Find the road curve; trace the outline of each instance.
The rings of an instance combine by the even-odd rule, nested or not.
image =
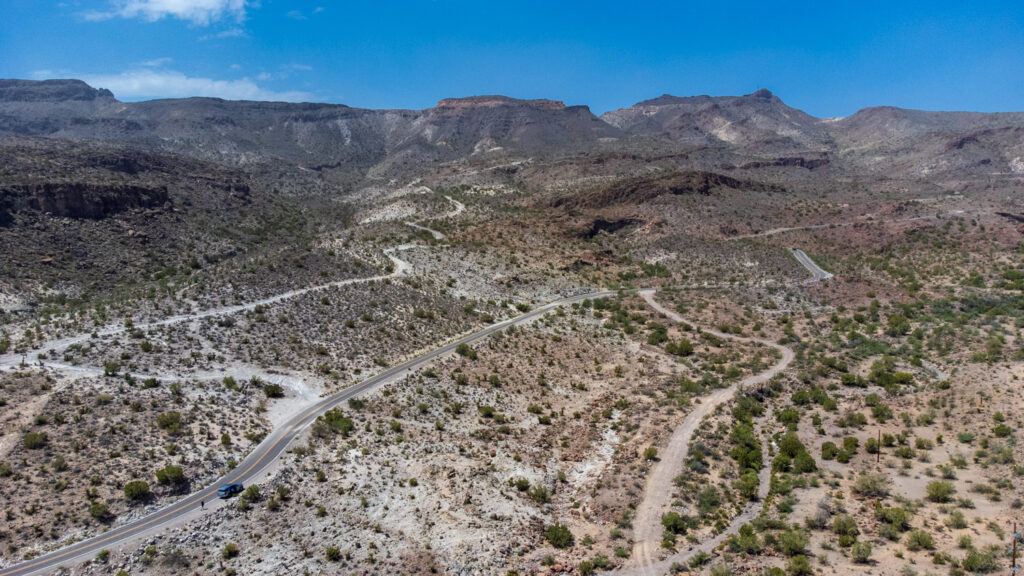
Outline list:
[[[728,401],[743,387],[763,384],[784,370],[794,358],[794,352],[790,348],[765,339],[738,336],[709,329],[703,331],[718,337],[741,342],[756,343],[776,349],[782,354],[781,359],[768,369],[744,379],[728,388],[717,390],[694,405],[694,409],[675,430],[647,478],[643,499],[638,507],[634,521],[634,547],[630,562],[616,573],[643,576],[666,573],[674,562],[682,562],[698,552],[696,548],[678,553],[662,559],[656,558],[661,549],[662,527],[660,521],[661,515],[670,510],[675,477],[679,466],[687,458],[692,437],[703,418],[714,411],[721,404]],[[699,546],[712,548],[724,539],[726,535],[741,524],[750,520],[751,511],[756,512],[756,507],[748,507],[733,522],[729,529]],[[652,308],[677,322],[686,322],[679,314],[663,306],[653,298],[654,290],[642,290],[638,292]],[[762,472],[760,483],[762,496],[766,490],[768,477]]]
[[[224,483],[241,482],[247,485],[260,482],[265,472],[286,449],[292,440],[324,412],[352,398],[374,390],[387,383],[396,380],[436,359],[453,352],[458,345],[472,343],[512,326],[531,322],[554,308],[580,302],[585,299],[615,295],[617,291],[602,291],[575,295],[554,301],[515,318],[494,324],[392,367],[355,385],[326,397],[292,418],[272,432],[239,464],[218,481],[144,517],[99,535],[0,571],[0,576],[25,576],[37,574],[63,566],[76,564],[93,557],[101,550],[127,543],[138,537],[173,524],[178,520],[185,519],[200,506],[200,501],[216,502],[216,489]]]
[[[789,248],[792,255],[811,273],[812,277],[804,282],[811,283],[826,280],[832,278],[833,274],[829,273],[818,266],[802,249]]]

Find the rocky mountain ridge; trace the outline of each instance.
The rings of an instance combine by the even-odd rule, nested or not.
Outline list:
[[[929,112],[888,107],[867,108],[843,119],[819,119],[786,104],[765,88],[744,96],[662,96],[596,116],[585,106],[569,106],[554,100],[521,100],[503,96],[479,96],[445,99],[425,110],[370,110],[337,104],[228,101],[212,98],[196,98],[119,102],[112,93],[77,80],[0,80],[0,136],[27,136],[122,143],[239,166],[271,167],[275,170],[346,174],[359,180],[372,170],[400,172],[406,167],[458,161],[495,162],[511,158],[554,158],[619,150],[654,150],[705,149],[729,159],[723,163],[751,170],[768,166],[812,169],[828,164],[837,170],[916,177],[955,170],[979,174],[1020,172],[1023,154],[1024,113]]]

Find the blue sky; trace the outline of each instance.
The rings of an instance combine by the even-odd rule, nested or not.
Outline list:
[[[563,100],[568,104],[588,104],[597,114],[666,93],[730,95],[768,87],[788,103],[818,116],[842,116],[873,104],[943,110],[1024,111],[1024,1],[845,2],[783,3],[769,2],[574,2],[557,0],[512,2],[446,0],[366,2],[251,0],[0,0],[0,77],[33,78],[76,77],[110,89],[122,100],[201,95],[231,98],[326,101],[371,108],[427,108],[444,97],[491,94]]]

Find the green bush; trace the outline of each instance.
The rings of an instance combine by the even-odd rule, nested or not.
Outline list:
[[[23,439],[23,443],[26,449],[40,449],[46,446],[48,442],[48,438],[46,433],[39,433],[31,432],[24,435]]]
[[[169,412],[158,415],[157,420],[157,424],[159,428],[170,434],[178,434],[181,430],[181,423],[182,419],[179,412]]]
[[[109,509],[106,504],[97,500],[90,503],[89,510],[90,516],[99,521],[106,521],[109,517]]]
[[[184,479],[183,469],[179,466],[170,465],[156,472],[156,477],[159,484],[164,485],[172,485],[184,483]]]
[[[991,552],[986,552],[975,550],[971,550],[961,563],[962,568],[968,572],[977,573],[986,573],[993,572],[999,569],[1000,563]]]
[[[780,535],[778,541],[780,551],[787,556],[793,557],[805,553],[808,543],[808,538],[803,532],[797,531],[787,531]]]
[[[126,483],[123,489],[126,498],[130,500],[143,500],[149,496],[149,487],[147,483],[143,481],[133,481]]]
[[[871,543],[864,541],[858,541],[853,544],[851,550],[851,557],[854,562],[860,564],[864,564],[869,562],[872,551]]]
[[[671,534],[681,535],[686,533],[688,528],[688,522],[686,517],[681,515],[673,511],[671,511],[661,516],[661,522],[666,531],[673,533]]]
[[[313,425],[312,430],[313,435],[320,437],[326,437],[332,434],[340,434],[347,437],[354,427],[354,423],[352,419],[347,417],[337,408],[332,408],[316,419]]]
[[[931,481],[926,487],[926,491],[928,500],[938,503],[943,503],[951,501],[954,490],[952,483],[944,481]]]
[[[339,548],[335,547],[327,547],[325,554],[327,560],[333,562],[338,562],[341,558],[341,552]]]
[[[816,471],[817,469],[816,463],[812,456],[806,451],[802,451],[793,459],[793,468],[796,473],[808,473]]]
[[[282,386],[278,384],[272,383],[267,383],[263,388],[264,395],[268,398],[283,398],[285,394]]]
[[[456,353],[471,360],[477,359],[477,352],[471,347],[465,343],[460,343],[456,348]]]
[[[840,546],[847,547],[853,544],[856,538],[860,533],[857,525],[854,519],[846,513],[838,516],[834,519],[832,528],[833,532],[840,537]]]
[[[827,461],[834,460],[839,451],[837,445],[831,441],[827,441],[823,443],[821,450],[821,455],[822,459]]]
[[[739,492],[742,497],[747,500],[756,501],[759,497],[758,492],[760,483],[757,474],[752,470],[748,470],[741,475],[739,479],[735,481],[734,486]]]
[[[909,551],[917,551],[923,549],[934,549],[934,544],[932,536],[927,532],[921,529],[917,529],[908,533],[906,541],[906,546]]]
[[[556,522],[556,523],[547,527],[544,532],[545,539],[554,547],[560,549],[570,548],[574,542],[574,537],[569,528]]]
[[[814,572],[809,560],[807,557],[801,554],[792,557],[789,561],[787,566],[790,576],[813,576]]]
[[[233,543],[227,543],[222,550],[222,558],[226,559],[230,559],[238,556],[239,552],[237,545]]]

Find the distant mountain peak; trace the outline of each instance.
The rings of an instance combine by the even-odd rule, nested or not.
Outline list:
[[[73,101],[114,100],[114,94],[106,89],[95,89],[83,81],[75,79],[56,79],[39,81],[15,79],[0,79],[0,101],[7,102],[56,102]]]
[[[768,100],[775,98],[775,95],[769,90],[765,88],[761,88],[753,93],[748,95],[748,97],[759,99]]]
[[[457,98],[448,98],[440,100],[435,108],[440,109],[490,108],[506,106],[524,106],[537,109],[558,110],[566,108],[565,102],[545,99],[526,100],[497,95],[485,95]]]

